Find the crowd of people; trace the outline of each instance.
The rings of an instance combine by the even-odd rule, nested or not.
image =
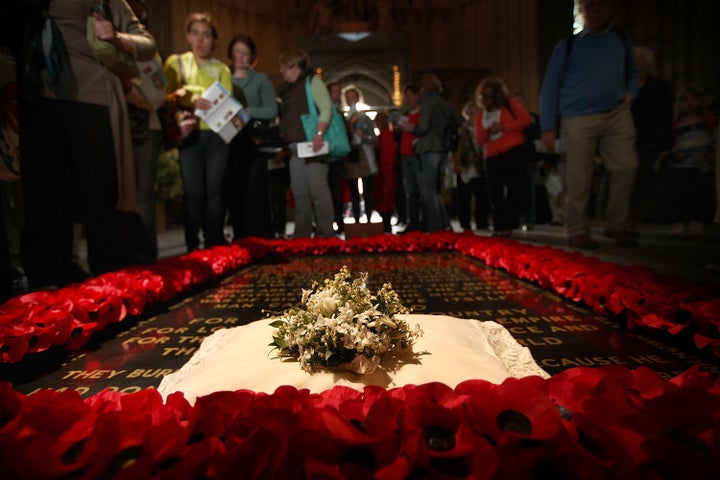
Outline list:
[[[403,88],[403,106],[391,111],[361,110],[362,93],[356,85],[324,84],[304,49],[290,48],[278,57],[283,83],[277,90],[265,73],[254,70],[258,54],[254,39],[239,33],[229,41],[225,60],[215,57],[220,38],[212,18],[206,13],[191,13],[184,28],[189,50],[160,59],[147,23],[147,8],[142,0],[107,0],[109,17],[96,14],[94,34],[120,51],[130,52],[137,61],[161,62],[164,76],[163,108],[206,111],[214,107],[204,94],[217,81],[243,105],[242,129],[228,142],[202,119],[193,117],[183,123],[185,137],[178,149],[183,192],[183,222],[187,251],[207,248],[249,236],[285,238],[290,194],[294,224],[292,238],[343,236],[346,222],[370,222],[377,211],[386,233],[447,231],[455,214],[463,230],[486,230],[496,236],[510,237],[514,230],[543,222],[564,225],[570,247],[598,248],[590,233],[591,200],[600,168],[608,188],[605,205],[606,234],[622,247],[638,244],[632,228],[646,215],[662,169],[671,183],[673,234],[701,234],[703,209],[696,188],[709,167],[716,139],[716,111],[704,104],[702,92],[689,87],[678,90],[675,107],[670,84],[652,74],[652,51],[633,47],[629,35],[610,21],[610,0],[581,0],[585,30],[560,41],[551,55],[540,94],[539,113],[528,111],[522,92],[511,93],[502,78],[486,77],[460,111],[445,98],[439,77],[427,73]],[[24,122],[21,142],[25,227],[22,237],[22,262],[31,287],[59,286],[130,265],[154,263],[158,258],[154,188],[163,136],[159,105],[147,101],[132,78],[122,78],[99,61],[86,40],[86,0],[56,0],[30,12],[29,36],[55,41],[52,59],[39,41],[26,59],[20,99]],[[73,224],[82,223],[87,240],[90,273],[73,262]],[[331,126],[340,112],[350,151],[339,156],[322,148],[336,141]],[[453,185],[450,203],[442,185]],[[315,123],[308,128],[308,116],[315,111]]]

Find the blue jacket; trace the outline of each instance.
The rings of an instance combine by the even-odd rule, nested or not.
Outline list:
[[[568,39],[562,39],[555,48],[548,64],[540,96],[540,114],[542,131],[555,130],[557,126],[557,116],[570,117],[597,114],[613,110],[621,104],[626,93],[630,93],[634,97],[639,89],[639,78],[630,40],[627,34],[622,35],[611,25],[601,34],[595,34],[586,29],[573,37],[571,50],[568,55]]]

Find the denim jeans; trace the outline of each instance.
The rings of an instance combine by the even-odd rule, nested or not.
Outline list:
[[[423,208],[423,222],[426,226],[426,231],[431,232],[443,230],[446,228],[447,214],[442,210],[445,208],[439,193],[440,170],[443,161],[447,154],[443,152],[428,152],[417,155],[420,161],[419,178],[419,193]]]
[[[415,155],[402,155],[401,160],[402,178],[403,188],[405,192],[407,219],[407,231],[416,231],[420,229],[420,213],[422,209],[420,194],[420,159]]]
[[[180,149],[179,159],[181,175],[184,191],[184,221],[186,245],[189,251],[199,249],[199,231],[203,231],[205,248],[227,243],[224,236],[225,208],[223,194],[223,182],[228,155],[228,145],[214,132],[207,130],[198,132],[197,140],[193,143]]]

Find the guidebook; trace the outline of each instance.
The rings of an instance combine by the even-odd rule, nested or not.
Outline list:
[[[216,81],[203,93],[202,97],[210,100],[213,106],[208,110],[195,109],[194,113],[197,117],[205,121],[211,130],[217,133],[226,143],[230,142],[249,120],[249,118],[243,107],[225,88],[222,84]]]
[[[163,65],[160,56],[156,55],[152,60],[144,62],[137,62],[138,69],[140,73],[139,77],[132,80],[137,86],[151,107],[156,110],[162,106],[166,100],[166,93],[165,88],[167,84],[167,79],[163,71]]]

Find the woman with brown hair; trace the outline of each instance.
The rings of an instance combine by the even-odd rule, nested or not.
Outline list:
[[[530,115],[516,99],[509,97],[507,87],[499,78],[487,78],[476,89],[477,103],[484,108],[476,113],[475,120],[476,142],[485,146],[485,164],[492,209],[494,236],[509,237],[513,228],[517,226],[519,215],[519,202],[523,197],[523,189],[526,188],[527,169],[525,143],[523,132],[529,125],[531,121]]]
[[[185,237],[188,252],[200,247],[199,231],[203,231],[205,248],[227,243],[224,234],[225,208],[223,194],[223,183],[229,147],[220,136],[211,130],[203,120],[198,120],[197,130],[192,142],[183,144],[179,150],[179,160],[184,192],[184,217]],[[226,90],[232,91],[231,73],[227,65],[211,55],[217,44],[218,33],[211,17],[204,13],[190,13],[186,23],[186,37],[191,49],[185,53],[172,55],[166,60],[164,69],[168,82],[166,89],[170,103],[190,109],[209,110],[212,106],[211,101],[201,96],[215,81],[219,81]]]
[[[268,165],[268,156],[274,157],[276,152],[265,153],[258,151],[254,139],[254,132],[269,131],[273,122],[278,114],[276,91],[267,75],[252,68],[257,58],[257,50],[255,42],[251,37],[243,34],[237,34],[230,41],[227,52],[232,72],[233,94],[242,104],[250,119],[247,126],[240,131],[230,144],[230,150],[226,172],[226,196],[230,223],[233,229],[233,240],[250,236],[273,238],[274,234],[269,188]]]
[[[333,237],[333,203],[327,178],[329,155],[304,158],[298,157],[298,143],[308,141],[301,117],[309,111],[306,90],[306,81],[309,85],[311,100],[315,102],[319,115],[316,131],[311,141],[313,151],[318,152],[322,147],[334,107],[326,86],[311,68],[309,55],[303,49],[293,49],[281,53],[279,57],[280,71],[286,83],[283,88],[280,119],[280,128],[291,152],[291,156],[289,161],[291,186],[295,202],[295,238],[310,237],[313,233],[313,220],[315,237]]]

